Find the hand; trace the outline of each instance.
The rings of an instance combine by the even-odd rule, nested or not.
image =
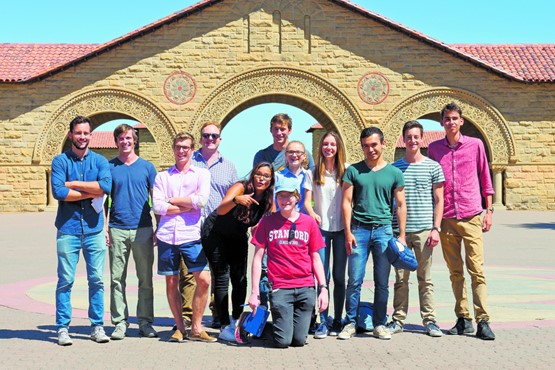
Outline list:
[[[347,255],[351,255],[353,247],[354,248],[356,248],[357,244],[356,243],[356,239],[352,233],[350,232],[346,232],[345,239],[345,246]]]
[[[105,233],[106,245],[107,247],[111,247],[111,238],[109,233],[106,229],[104,232]]]
[[[311,212],[310,214],[319,226],[321,223],[321,217],[317,214],[315,212]]]
[[[254,292],[250,295],[248,303],[252,311],[252,315],[254,316],[256,314],[257,308],[260,304],[260,297],[259,293],[254,293]]]
[[[327,309],[328,307],[328,289],[326,288],[322,289],[318,297],[318,308],[320,313]]]
[[[246,194],[240,195],[235,197],[235,202],[248,208],[251,204],[254,204],[259,205],[259,203],[253,198],[254,192],[250,194]]]
[[[398,238],[397,236],[398,241],[402,243],[405,246],[407,246],[406,240],[404,236],[403,237],[399,236]]]
[[[482,222],[482,230],[484,233],[489,231],[492,225],[492,212],[490,212],[486,211],[485,215]]]
[[[426,241],[426,246],[433,248],[439,243],[439,233],[437,229],[432,229]]]

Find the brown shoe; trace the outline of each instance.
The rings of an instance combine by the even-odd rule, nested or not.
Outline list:
[[[205,331],[201,331],[200,333],[194,334],[191,331],[189,334],[188,338],[193,341],[212,342],[216,342],[217,340],[217,338],[209,336],[207,332]]]
[[[175,330],[171,337],[168,340],[168,342],[183,342],[184,338],[184,332],[182,332],[179,330]]]

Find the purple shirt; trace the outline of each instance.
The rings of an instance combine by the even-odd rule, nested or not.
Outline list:
[[[153,190],[153,204],[154,212],[161,216],[158,226],[156,237],[163,242],[174,245],[178,245],[200,239],[201,213],[201,208],[206,205],[210,192],[210,172],[206,169],[190,166],[186,173],[181,174],[175,165],[166,171],[160,172],[156,177]],[[190,196],[194,208],[184,213],[167,215],[167,211],[170,205],[167,201],[168,198],[175,197],[185,197]]]
[[[450,148],[446,138],[434,142],[429,145],[428,154],[430,158],[440,163],[445,176],[444,191],[444,218],[462,219],[475,216],[483,211],[482,204],[482,198],[494,194],[487,159],[482,141],[476,138],[461,135],[455,148]]]

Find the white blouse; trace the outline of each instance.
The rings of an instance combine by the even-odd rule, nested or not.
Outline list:
[[[325,182],[323,185],[313,184],[313,173],[309,170],[306,175],[304,186],[305,189],[312,191],[314,203],[313,206],[314,212],[320,216],[321,222],[319,226],[322,230],[331,232],[342,231],[344,227],[341,204],[342,200],[342,189],[338,181],[335,181],[336,172],[335,170],[331,173],[327,171],[325,173]]]

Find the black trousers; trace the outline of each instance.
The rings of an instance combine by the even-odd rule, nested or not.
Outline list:
[[[246,233],[232,237],[219,235],[217,232],[213,232],[202,240],[203,247],[214,277],[214,305],[219,317],[222,326],[230,324],[229,315],[229,285],[230,279],[232,286],[232,315],[233,319],[237,320],[243,311],[243,304],[245,303],[247,292],[247,269],[248,247],[248,238]]]

